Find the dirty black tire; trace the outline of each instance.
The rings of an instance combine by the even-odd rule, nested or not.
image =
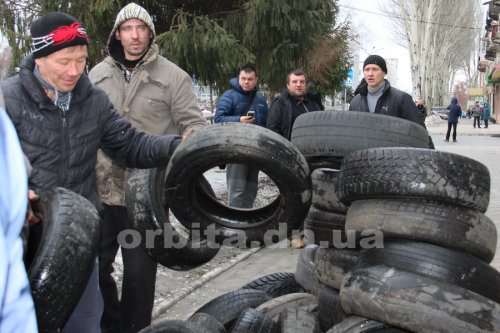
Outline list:
[[[292,143],[297,146],[308,161],[315,158],[322,158],[341,157],[358,150],[377,147],[405,147],[428,148],[428,133],[424,127],[408,120],[390,116],[362,112],[342,111],[337,112],[323,111],[305,113],[298,117],[294,123],[291,136]]]
[[[332,212],[347,213],[347,208],[340,200],[338,196],[339,187],[338,182],[339,170],[321,168],[315,170],[311,173],[312,189],[312,196],[311,205],[320,210]]]
[[[347,238],[345,231],[346,216],[342,213],[331,212],[320,210],[314,207],[311,207],[307,216],[304,222],[304,233],[306,244],[316,244],[323,248],[330,247],[335,247],[335,244],[339,245],[345,242]]]
[[[497,230],[491,219],[476,210],[439,202],[414,199],[374,199],[372,200],[359,200],[352,203],[346,217],[346,229],[360,232],[368,229],[381,231],[386,238],[393,237],[421,241],[469,253],[488,263],[492,261],[495,254],[497,242]]]
[[[417,198],[440,201],[476,209],[484,213],[488,207],[490,191],[490,176],[488,168],[479,162],[461,155],[427,149],[405,148],[375,148],[355,152],[345,157],[342,164],[340,178],[340,199],[347,204],[357,200],[399,198]]]
[[[281,333],[311,333],[317,331],[317,325],[316,316],[310,311],[304,309],[291,307],[293,308],[287,308],[282,311],[279,316],[279,321],[281,329]]]
[[[376,333],[400,333],[409,332],[398,328],[392,327],[388,324],[366,318],[357,316],[349,316],[341,322],[337,324],[325,333]]]
[[[312,311],[317,309],[318,303],[317,297],[309,293],[293,293],[274,298],[256,307],[257,310],[271,317],[276,320],[278,320],[280,314],[284,309],[289,308],[299,308],[307,310]]]
[[[139,333],[199,333],[191,327],[188,322],[180,320],[164,320],[166,321],[159,322],[149,326],[139,331]]]
[[[95,261],[99,244],[100,219],[96,209],[92,203],[80,195],[65,188],[56,188],[38,193],[40,197],[38,205],[41,211],[43,232],[28,273],[33,298],[40,332],[56,332],[64,326],[77,304],[86,286],[91,273],[95,265]]]
[[[234,238],[260,242],[264,241],[264,235],[267,230],[278,230],[281,223],[285,228],[287,236],[302,224],[310,205],[312,187],[307,163],[298,149],[286,139],[268,129],[250,124],[236,123],[222,123],[208,126],[196,131],[179,145],[170,160],[167,171],[166,187],[166,198],[171,210],[180,222],[190,230],[196,222],[203,230],[214,223],[220,235],[217,239],[221,241],[227,238]],[[197,180],[205,171],[222,163],[240,163],[254,166],[269,176],[276,185],[280,193],[279,197],[265,207],[250,210],[232,208],[201,191],[194,191]]]
[[[254,308],[271,299],[271,297],[264,292],[258,290],[248,289],[239,289],[219,296],[213,299],[198,309],[193,313],[205,313],[214,317],[222,323],[226,329],[230,328],[234,322],[239,316],[242,311],[247,308]]]
[[[190,328],[196,328],[196,333],[226,333],[226,330],[222,323],[220,322],[214,317],[205,313],[197,313],[193,314],[187,321]]]
[[[263,291],[272,297],[278,297],[286,294],[302,292],[305,290],[295,281],[295,274],[290,272],[279,272],[266,275],[252,281],[242,287],[241,289],[251,289]]]
[[[248,308],[242,312],[235,322],[231,330],[231,333],[280,333],[279,325],[275,322],[268,316],[252,308]]]
[[[340,297],[343,309],[348,313],[384,322],[413,332],[426,333],[446,333],[497,332],[500,328],[500,305],[480,295],[454,285],[407,272],[399,271],[391,267],[381,266],[373,266],[355,269],[346,275],[340,291]]]
[[[315,265],[314,260],[317,249],[318,251],[318,246],[314,244],[306,246],[300,251],[295,273],[295,278],[299,285],[300,285],[308,292],[316,296],[318,295],[318,290],[320,283],[316,276],[315,271]]]
[[[344,277],[347,273],[358,265],[359,250],[355,249],[329,249],[321,248],[316,252],[315,261],[315,272],[316,276],[321,283],[327,286],[339,290]]]
[[[394,268],[399,270],[421,275],[447,283],[453,284],[481,295],[494,301],[500,304],[500,273],[494,268],[483,261],[467,253],[447,249],[436,245],[420,242],[401,240],[389,240],[384,242],[384,248],[377,248],[366,250],[361,250],[357,264],[361,267],[383,265]],[[316,255],[316,259],[321,254],[319,249]]]
[[[164,192],[166,166],[150,169],[137,169],[133,170],[126,184],[125,195],[128,216],[133,228],[139,232],[141,239],[146,241],[141,244],[152,258],[163,266],[180,271],[189,270],[199,266],[211,260],[218,252],[220,248],[217,244],[211,243],[206,239],[194,238],[190,235],[186,237],[179,233],[169,221],[168,214],[168,207],[165,203]],[[201,182],[207,182],[203,177],[195,190],[204,191],[200,187]],[[146,234],[154,234],[154,241],[148,241]],[[165,243],[166,238],[171,240],[172,244]]]
[[[317,315],[319,326],[324,333],[335,325],[343,321],[348,315],[344,311],[342,307],[339,295],[339,291],[335,289],[329,287],[325,285],[321,285],[319,290],[318,303],[318,308]]]

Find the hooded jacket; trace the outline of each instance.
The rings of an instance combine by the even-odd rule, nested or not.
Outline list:
[[[155,33],[153,22],[150,16],[145,9],[134,3],[130,3],[121,10],[118,14],[108,40],[108,47],[109,55],[92,69],[89,75],[91,82],[104,90],[119,113],[140,130],[157,135],[180,134],[191,128],[195,129],[205,126],[206,122],[197,103],[191,79],[187,73],[170,61],[159,55],[158,46],[154,43]],[[125,77],[125,67],[121,63],[124,56],[121,42],[115,38],[115,33],[122,23],[132,18],[141,19],[149,28],[152,35],[149,48],[142,59],[131,72],[132,75],[128,83]],[[124,192],[125,185],[131,170],[124,168],[99,151],[97,167],[98,188],[99,196],[104,204],[125,206]]]
[[[230,81],[231,89],[227,91],[220,97],[214,118],[216,123],[227,122],[240,122],[240,117],[246,115],[247,111],[251,110],[255,111],[253,124],[254,124],[266,127],[266,120],[268,109],[267,103],[262,95],[258,93],[257,88],[250,92],[244,91],[239,84],[238,78],[232,78]]]
[[[31,163],[32,169],[28,186],[36,192],[57,187],[65,187],[89,199],[97,208],[101,207],[96,192],[96,179],[95,166],[99,147],[109,156],[123,165],[140,168],[148,168],[167,164],[169,160],[177,136],[150,136],[138,131],[125,119],[118,114],[106,95],[101,89],[93,87],[84,73],[74,88],[69,110],[64,113],[49,99],[33,72],[35,64],[31,55],[22,61],[19,74],[12,77],[2,83],[5,101],[6,110],[15,126],[23,151]]]
[[[458,105],[458,101],[456,97],[452,97],[450,104],[447,108],[449,110],[450,110],[448,118],[448,123],[458,123],[458,119],[459,119],[462,113],[461,107]]]

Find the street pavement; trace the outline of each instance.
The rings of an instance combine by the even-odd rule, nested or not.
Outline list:
[[[255,279],[268,274],[278,272],[294,272],[300,250],[291,248],[284,241],[272,248],[259,248],[238,252],[227,261],[220,261],[211,267],[207,272],[193,280],[188,278],[172,281],[159,275],[157,283],[157,291],[169,284],[173,283],[177,284],[177,288],[169,293],[169,297],[165,298],[165,294],[157,293],[153,317],[154,322],[169,319],[186,319],[199,307],[215,297],[238,288]],[[444,142],[448,122],[437,119],[428,119],[428,130],[434,142],[436,149],[466,156],[479,161],[486,165],[489,169],[491,177],[491,191],[489,208],[486,214],[500,229],[500,125],[490,124],[489,128],[474,129],[470,119],[459,120],[457,142]],[[497,242],[497,254],[491,264],[500,271],[500,252],[499,245]],[[185,274],[189,278],[189,273],[181,273]],[[159,296],[164,298],[159,300]]]

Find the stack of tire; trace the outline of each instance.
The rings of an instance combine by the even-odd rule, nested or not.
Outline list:
[[[498,331],[498,300],[495,296],[499,287],[498,272],[488,265],[495,253],[497,235],[495,226],[484,214],[488,205],[489,191],[489,172],[483,165],[461,156],[424,149],[428,142],[427,132],[421,127],[402,119],[358,112],[313,112],[297,118],[292,134],[292,142],[303,152],[312,170],[313,197],[311,210],[305,221],[305,234],[314,244],[302,250],[296,272],[296,279],[308,291],[318,296],[317,320],[321,330],[332,332],[373,332],[368,327],[377,327],[384,331],[403,331],[396,328],[386,328],[393,325],[414,332],[459,332]],[[363,241],[363,236],[372,232],[379,237],[371,244]],[[340,231],[341,238],[331,238],[334,231]],[[466,310],[472,302],[479,307]],[[344,211],[348,211],[343,223],[341,218]],[[455,298],[451,301],[447,300],[451,294]]]
[[[498,332],[500,328],[500,273],[489,265],[495,254],[497,238],[496,228],[492,221],[484,215],[489,204],[490,178],[488,169],[480,163],[465,156],[425,149],[405,148],[376,148],[357,151],[345,157],[342,163],[339,180],[340,199],[349,206],[346,221],[346,228],[353,231],[376,230],[383,234],[383,244],[359,250],[357,261],[345,276],[340,286],[340,302],[345,312],[387,323],[414,332]]]

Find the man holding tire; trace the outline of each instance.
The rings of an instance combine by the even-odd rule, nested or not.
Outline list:
[[[384,78],[387,73],[387,67],[385,59],[378,55],[370,55],[365,60],[363,66],[363,70],[365,82],[360,83],[356,90],[361,93],[355,95],[350,104],[349,111],[355,111],[368,112],[392,116],[409,120],[419,124],[425,128],[425,123],[410,95],[402,91],[391,86],[389,81]],[[434,150],[434,145],[429,135],[429,148]]]
[[[159,54],[159,49],[155,41],[155,29],[152,18],[144,8],[131,2],[118,13],[108,41],[109,56],[91,70],[89,76],[92,82],[107,93],[119,113],[130,121],[132,125],[145,132],[158,135],[175,134],[184,134],[207,125],[199,108],[189,75],[176,65]],[[121,248],[124,266],[122,292],[119,298],[115,280],[112,276],[114,260],[120,245],[117,241],[117,237],[121,231],[132,228],[125,205],[125,185],[131,171],[110,158],[100,150],[97,161],[97,175],[98,193],[104,207],[99,268],[100,285],[104,301],[104,310],[101,326],[104,332],[136,332],[150,324],[154,300],[157,264],[141,246],[134,248]]]
[[[267,103],[264,98],[257,90],[258,76],[255,66],[248,64],[240,69],[238,77],[230,80],[231,89],[227,91],[221,96],[217,106],[214,118],[216,123],[231,122],[239,122],[258,125],[265,127],[268,108]],[[241,164],[228,164],[226,167],[226,178],[228,193],[228,205],[232,207],[243,208],[252,208],[258,191],[258,177],[259,169],[251,165]]]
[[[77,19],[67,13],[51,12],[35,21],[30,29],[33,41],[32,53],[23,60],[18,74],[2,82],[7,113],[14,124],[24,153],[31,164],[32,170],[29,180],[29,188],[36,193],[57,187],[64,187],[85,197],[97,207],[101,207],[96,188],[96,174],[95,169],[98,149],[102,149],[110,157],[127,167],[149,168],[168,164],[171,155],[181,139],[178,135],[162,136],[147,135],[134,128],[127,119],[119,115],[104,91],[94,87],[84,73],[88,54],[87,47],[89,40],[85,29]],[[92,271],[78,303],[60,332],[67,333],[101,333],[100,322],[103,308],[101,293],[99,287],[97,266]]]

